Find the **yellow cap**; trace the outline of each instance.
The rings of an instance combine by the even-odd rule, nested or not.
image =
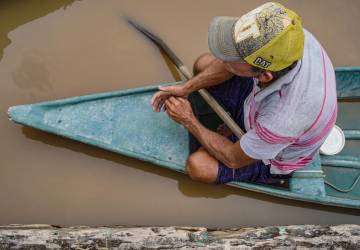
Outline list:
[[[296,13],[286,8],[282,4],[270,2],[262,5],[239,18],[233,17],[218,17],[214,18],[209,27],[209,47],[212,53],[217,57],[225,61],[231,61],[246,62],[256,67],[272,71],[279,71],[289,66],[295,61],[300,59],[303,55],[304,43],[304,33],[302,28],[301,19]]]

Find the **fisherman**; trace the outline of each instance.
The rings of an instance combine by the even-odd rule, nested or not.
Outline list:
[[[320,147],[335,124],[337,113],[336,85],[334,69],[328,56],[320,44],[310,32],[302,28],[301,19],[296,13],[277,3],[264,4],[240,17],[216,17],[210,22],[208,40],[211,53],[206,53],[197,58],[194,65],[194,77],[183,84],[169,87],[161,87],[152,99],[153,110],[158,112],[164,107],[169,117],[186,128],[203,145],[188,157],[186,165],[187,171],[192,179],[204,182],[221,184],[233,181],[250,181],[260,183],[273,183],[290,177],[292,172],[309,164],[318,153]],[[189,94],[205,87],[212,95],[229,113],[245,134],[239,138],[222,127],[221,133],[212,131],[204,127],[195,116],[190,103],[186,98]]]

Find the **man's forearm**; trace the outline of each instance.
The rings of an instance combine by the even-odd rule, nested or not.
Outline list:
[[[193,119],[192,121],[184,125],[189,131],[191,133],[197,138],[202,145],[213,157],[222,162],[226,165],[232,168],[238,168],[247,163],[246,161],[239,163],[238,157],[235,157],[233,150],[234,143],[232,143],[229,139],[204,127],[197,119]],[[240,147],[240,145],[237,146]]]
[[[234,168],[239,168],[247,165],[255,161],[255,160],[246,155],[246,154],[241,148],[238,142],[234,143],[229,140],[221,135],[209,130],[202,125],[196,118],[192,110],[190,102],[184,98],[172,96],[165,101],[166,111],[170,118],[176,122],[181,124],[189,130],[199,141],[203,146],[213,157],[222,162],[229,167]]]
[[[224,62],[218,59],[215,59],[214,61],[201,72],[189,80],[184,84],[184,88],[186,89],[188,93],[191,93],[196,91],[200,89],[212,86],[217,85],[229,79],[234,75],[225,69]]]

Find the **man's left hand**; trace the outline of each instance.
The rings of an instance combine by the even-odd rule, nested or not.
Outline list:
[[[165,101],[165,104],[166,112],[172,120],[185,126],[190,124],[194,119],[196,119],[192,110],[190,103],[187,99],[180,97],[176,97],[172,96]]]

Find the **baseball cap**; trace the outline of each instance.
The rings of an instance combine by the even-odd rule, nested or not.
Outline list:
[[[304,33],[302,27],[301,18],[294,12],[275,2],[268,2],[240,17],[235,17],[219,16],[212,19],[209,28],[209,49],[216,57],[224,61],[242,62],[246,62],[256,67],[272,71],[279,71],[289,66],[294,62],[302,57],[304,48]]]

